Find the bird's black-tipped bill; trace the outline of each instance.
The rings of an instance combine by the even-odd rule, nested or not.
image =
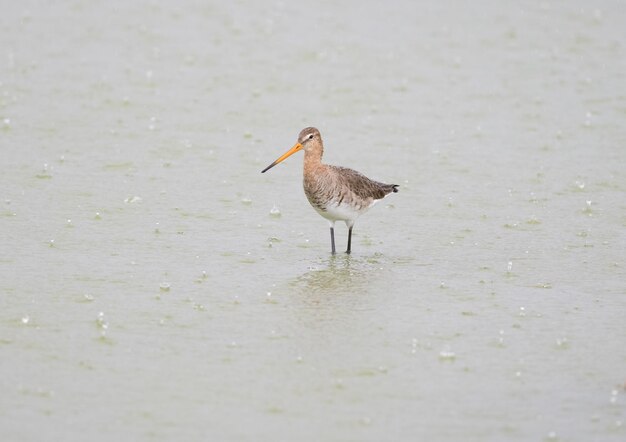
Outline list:
[[[300,143],[296,143],[294,146],[276,160],[261,171],[261,173],[265,173],[265,172],[273,167],[283,161],[290,156],[295,153],[302,149],[303,147]]]

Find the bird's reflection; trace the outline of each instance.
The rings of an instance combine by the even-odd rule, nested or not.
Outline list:
[[[305,273],[296,278],[290,285],[292,289],[292,293],[304,304],[311,306],[321,305],[335,307],[340,303],[345,307],[353,306],[359,303],[360,295],[367,291],[366,288],[376,276],[383,255],[378,254],[368,257],[355,257],[351,255],[340,254],[325,258],[318,264],[313,266]]]

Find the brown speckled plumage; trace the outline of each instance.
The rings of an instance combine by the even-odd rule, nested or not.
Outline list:
[[[339,220],[344,221],[349,228],[348,247],[346,252],[350,253],[351,238],[352,228],[356,219],[380,199],[393,192],[397,192],[398,185],[381,183],[370,179],[357,171],[347,168],[323,164],[322,160],[323,152],[323,144],[320,133],[315,127],[307,127],[300,132],[297,143],[290,150],[267,167],[264,172],[299,150],[305,150],[303,184],[305,193],[311,205],[330,222],[332,250],[335,254],[334,237],[334,223]]]

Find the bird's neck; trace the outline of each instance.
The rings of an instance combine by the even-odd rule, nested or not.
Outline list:
[[[305,150],[304,161],[304,169],[305,175],[307,172],[311,172],[322,165],[323,147],[319,146],[320,147],[308,150]]]

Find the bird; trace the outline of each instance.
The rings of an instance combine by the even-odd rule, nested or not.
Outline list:
[[[344,221],[348,229],[347,254],[351,254],[351,241],[354,224],[358,217],[366,212],[379,201],[391,193],[398,192],[399,185],[375,181],[352,169],[322,163],[324,147],[320,131],[314,127],[306,127],[299,134],[296,144],[290,149],[260,172],[264,173],[300,150],[304,150],[303,185],[305,194],[312,207],[330,223],[331,253],[336,254],[334,231],[335,221]]]

